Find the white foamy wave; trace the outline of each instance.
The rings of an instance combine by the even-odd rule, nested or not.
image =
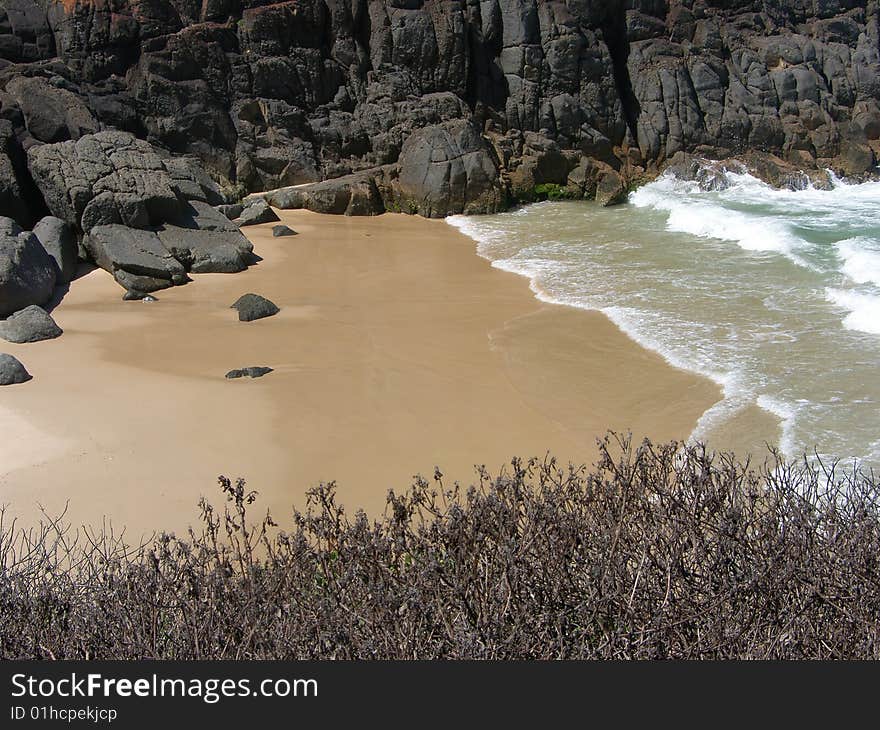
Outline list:
[[[841,271],[853,281],[859,284],[872,284],[880,286],[880,250],[876,250],[877,242],[865,237],[857,237],[841,241],[836,244],[837,251],[843,262]]]
[[[834,305],[844,309],[850,313],[842,320],[845,328],[872,334],[880,335],[880,296],[872,294],[850,290],[835,289],[830,287],[825,289],[827,300]]]
[[[649,207],[667,213],[666,230],[702,237],[733,241],[747,251],[773,251],[791,256],[805,241],[792,233],[786,221],[770,219],[766,216],[730,209],[725,202],[752,196],[763,198],[774,191],[764,183],[749,175],[727,173],[732,183],[725,191],[703,192],[695,182],[681,181],[670,175],[666,175],[638,190],[630,196],[630,202],[637,207]]]
[[[766,394],[758,395],[756,402],[759,407],[780,419],[781,429],[781,435],[779,441],[779,447],[783,455],[790,458],[797,456],[798,451],[795,436],[795,427],[797,415],[797,408],[791,404],[779,398]]]

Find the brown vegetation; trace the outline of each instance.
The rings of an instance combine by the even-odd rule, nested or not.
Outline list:
[[[335,500],[333,484],[311,490],[307,512],[295,514],[291,532],[279,532],[270,517],[253,524],[246,514],[256,498],[241,481],[219,480],[229,503],[222,513],[202,502],[202,531],[181,539],[167,534],[135,548],[107,532],[75,532],[54,519],[35,532],[0,525],[0,656],[7,658],[405,658],[878,658],[880,654],[880,492],[874,476],[806,460],[789,464],[775,455],[759,470],[696,447],[640,445],[609,437],[594,470],[562,469],[554,461],[514,461],[509,472],[493,478],[483,472],[472,489],[447,488],[439,471],[431,483],[419,479],[405,495],[389,494],[385,518],[372,523],[362,512],[350,519]]]

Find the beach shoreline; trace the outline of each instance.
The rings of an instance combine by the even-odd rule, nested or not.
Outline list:
[[[157,293],[156,303],[121,302],[122,290],[100,269],[79,278],[52,314],[66,333],[56,341],[3,347],[25,363],[35,380],[4,389],[0,419],[15,435],[0,445],[0,501],[27,522],[39,515],[38,504],[55,515],[69,502],[68,518],[74,523],[97,524],[104,517],[136,534],[162,529],[181,531],[196,520],[199,497],[221,502],[215,483],[217,475],[243,476],[282,525],[294,506],[303,507],[306,488],[335,479],[342,504],[374,515],[382,512],[388,488],[404,491],[417,473],[430,478],[436,465],[450,482],[472,483],[477,464],[496,474],[513,457],[555,455],[562,463],[590,464],[596,455],[595,439],[612,429],[660,441],[687,438],[701,415],[721,397],[716,383],[671,366],[658,355],[637,345],[603,314],[537,301],[523,277],[497,269],[477,254],[473,240],[445,222],[392,214],[371,218],[323,216],[305,211],[278,211],[283,222],[300,232],[295,237],[273,238],[270,224],[244,228],[262,262],[239,275],[198,275],[192,284]],[[229,305],[249,290],[267,297],[282,307],[279,316],[241,324]],[[228,369],[264,364],[276,370],[260,380],[226,381]]]

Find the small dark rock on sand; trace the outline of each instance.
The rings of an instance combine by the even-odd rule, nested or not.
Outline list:
[[[280,224],[282,225],[277,225],[272,228],[273,237],[280,237],[298,235],[297,232],[286,225]]]
[[[0,321],[0,337],[10,342],[19,344],[36,342],[59,337],[64,332],[46,311],[37,305],[31,305],[11,315],[4,321]]]
[[[261,296],[252,293],[248,293],[239,298],[231,307],[239,311],[239,321],[251,321],[272,316],[278,313],[280,310],[273,302]]]
[[[11,355],[0,352],[0,386],[24,383],[32,379],[32,377],[27,371],[20,361]]]
[[[274,371],[271,367],[255,366],[244,368],[232,370],[227,373],[225,377],[228,379],[236,379],[245,377],[254,378],[259,378]]]

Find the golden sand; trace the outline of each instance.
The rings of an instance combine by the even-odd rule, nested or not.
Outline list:
[[[78,279],[53,315],[66,333],[57,340],[26,345],[1,344],[27,366],[35,380],[0,390],[0,500],[28,522],[40,504],[54,514],[69,500],[72,521],[96,524],[105,516],[136,534],[161,528],[181,531],[195,519],[201,494],[219,502],[216,475],[244,476],[281,523],[294,505],[303,506],[305,489],[322,481],[337,480],[340,502],[375,514],[382,509],[388,488],[406,489],[415,474],[430,476],[438,465],[448,481],[471,482],[476,463],[496,472],[514,456],[542,456],[549,451],[562,460],[588,464],[596,457],[595,440],[611,427],[662,440],[687,437],[702,412],[721,397],[714,383],[669,366],[658,356],[637,346],[601,314],[541,303],[534,298],[524,278],[498,270],[476,255],[474,242],[443,222],[390,214],[370,219],[321,216],[303,211],[279,213],[301,235],[273,239],[270,225],[245,228],[263,262],[240,275],[198,275],[190,285],[158,293],[159,303],[122,302],[120,288],[100,269]],[[276,317],[242,324],[228,305],[251,290],[274,300],[283,310]],[[264,364],[276,370],[260,380],[225,380],[228,369]]]

